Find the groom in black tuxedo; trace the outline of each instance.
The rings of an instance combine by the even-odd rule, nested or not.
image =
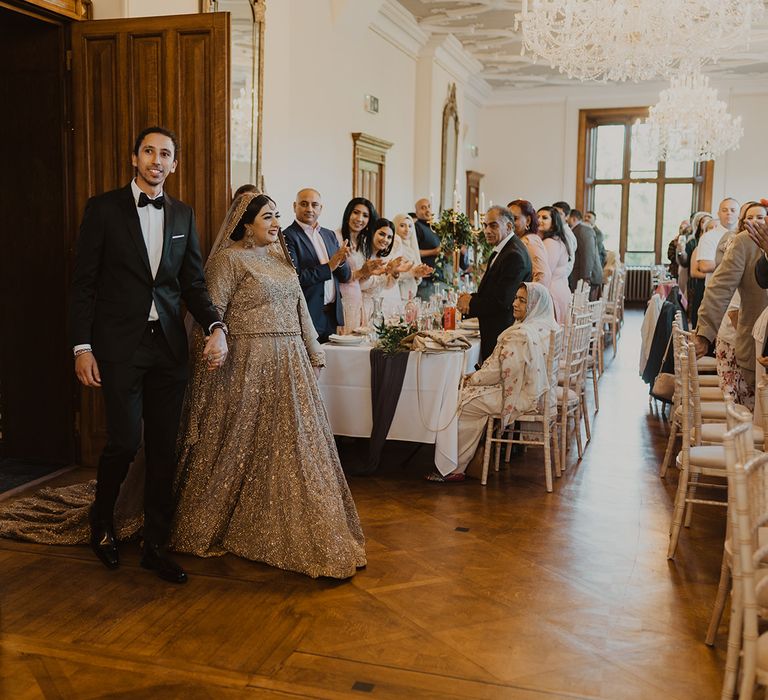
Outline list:
[[[112,516],[122,481],[141,444],[143,426],[146,461],[142,566],[155,571],[163,579],[178,583],[186,582],[186,573],[165,552],[173,512],[172,487],[176,463],[175,446],[188,372],[188,351],[181,301],[209,334],[203,353],[211,370],[220,367],[227,355],[226,329],[206,289],[195,221],[191,208],[163,193],[163,183],[177,167],[178,145],[175,135],[162,127],[151,127],[139,133],[131,159],[137,175],[128,186],[93,197],[86,204],[77,245],[70,312],[71,339],[74,347],[76,376],[85,386],[101,388],[106,410],[108,439],[99,461],[95,500],[91,512],[91,548],[107,568],[118,568],[119,560]]]
[[[532,281],[532,264],[526,247],[514,232],[514,219],[509,209],[501,206],[493,206],[488,211],[485,218],[484,233],[487,243],[494,246],[488,261],[487,267],[476,292],[472,294],[463,294],[458,298],[457,307],[464,317],[478,317],[481,337],[481,362],[491,355],[496,344],[498,336],[514,322],[512,306],[517,291],[521,283]]]

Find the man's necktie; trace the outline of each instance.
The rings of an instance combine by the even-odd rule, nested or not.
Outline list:
[[[138,207],[142,208],[150,204],[157,209],[161,209],[164,204],[164,196],[162,195],[154,199],[150,199],[143,191],[140,195],[138,202]]]
[[[489,269],[498,254],[498,251],[493,251],[488,260],[487,268],[485,269]]]

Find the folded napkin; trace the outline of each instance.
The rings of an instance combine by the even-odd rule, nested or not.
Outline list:
[[[465,351],[471,347],[471,343],[461,331],[449,331],[420,331],[412,334],[404,338],[400,344],[402,347],[411,351],[424,352]]]

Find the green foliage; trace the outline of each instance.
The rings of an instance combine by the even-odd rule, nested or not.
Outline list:
[[[470,249],[477,244],[479,262],[486,261],[492,249],[485,240],[484,236],[481,232],[478,238],[474,237],[469,219],[464,213],[451,210],[444,210],[439,218],[433,225],[433,229],[440,239],[441,243],[441,252],[436,261],[435,266],[437,278],[447,282],[445,270],[453,264],[453,251],[464,246]]]
[[[399,345],[403,339],[417,331],[416,325],[406,323],[401,320],[398,324],[388,324],[383,321],[374,327],[379,337],[378,346],[386,354],[390,355],[407,350]]]

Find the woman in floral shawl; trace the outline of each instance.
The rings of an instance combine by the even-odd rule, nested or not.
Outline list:
[[[519,415],[535,409],[540,399],[548,389],[547,360],[550,332],[559,328],[555,319],[552,299],[546,287],[537,283],[523,283],[518,289],[513,305],[515,323],[499,336],[493,352],[478,371],[466,378],[461,394],[458,427],[458,466],[446,475],[436,471],[427,475],[427,480],[441,482],[464,481],[467,466],[476,451],[486,427],[488,416],[501,413],[504,425],[514,422]]]

